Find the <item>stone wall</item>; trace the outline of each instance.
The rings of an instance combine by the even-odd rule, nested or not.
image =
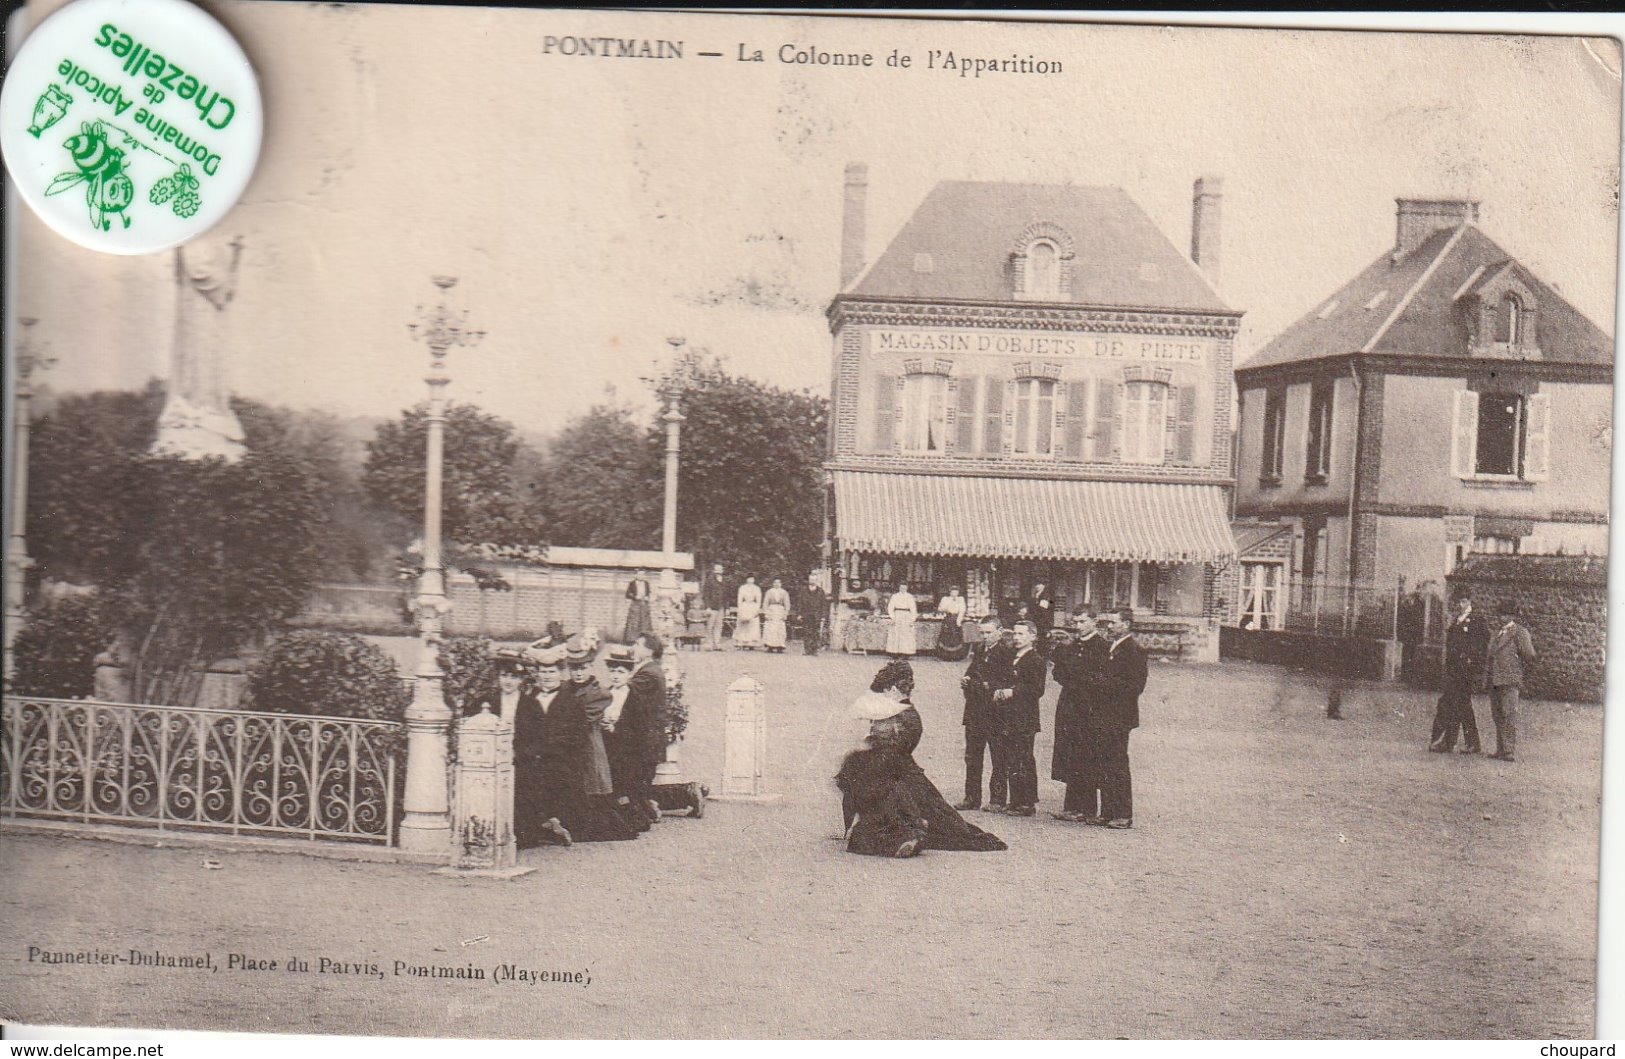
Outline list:
[[[1510,602],[1532,637],[1538,660],[1526,675],[1523,695],[1534,698],[1598,703],[1603,699],[1607,620],[1607,558],[1586,556],[1471,555],[1447,578],[1452,604],[1464,591],[1472,596],[1474,607],[1493,619],[1499,605]]]

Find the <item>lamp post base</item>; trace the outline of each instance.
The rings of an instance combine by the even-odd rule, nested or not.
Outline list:
[[[398,846],[401,850],[412,853],[442,853],[449,857],[452,843],[452,831],[448,815],[442,818],[435,815],[425,814],[421,820],[404,819],[399,827]]]

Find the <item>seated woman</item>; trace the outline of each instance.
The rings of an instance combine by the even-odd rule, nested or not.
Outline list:
[[[848,853],[907,858],[925,850],[1001,851],[1008,848],[999,838],[965,821],[942,796],[911,756],[923,733],[923,721],[910,702],[914,677],[909,662],[899,660],[887,664],[875,677],[870,692],[856,701],[853,714],[871,725],[861,747],[847,755],[835,781],[842,794]]]

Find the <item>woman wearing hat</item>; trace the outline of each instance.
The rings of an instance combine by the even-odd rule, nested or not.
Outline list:
[[[852,708],[853,717],[868,724],[868,732],[859,748],[846,756],[835,782],[843,794],[843,813],[849,852],[875,856],[912,857],[925,849],[979,851],[996,851],[1008,848],[999,838],[965,821],[946,801],[911,756],[923,733],[923,722],[909,700],[913,690],[913,671],[906,660],[894,660],[881,669],[873,680],[870,691],[857,699]]]

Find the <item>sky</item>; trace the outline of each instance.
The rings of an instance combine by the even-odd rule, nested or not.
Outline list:
[[[1224,177],[1222,292],[1244,315],[1239,361],[1393,244],[1395,197],[1476,197],[1487,232],[1613,334],[1620,129],[1619,49],[1607,39],[1110,26],[1060,26],[833,18],[261,3],[206,4],[239,37],[260,75],[268,130],[259,168],[241,203],[207,239],[241,236],[245,249],[236,297],[220,323],[233,389],[269,403],[386,417],[422,398],[426,353],[407,328],[439,294],[430,276],[457,275],[452,301],[487,335],[477,347],[452,353],[452,394],[544,435],[607,396],[644,400],[641,378],[671,357],[670,337],[725,355],[735,370],[782,386],[828,392],[830,341],[824,310],[837,290],[843,166],[854,160],[869,165],[867,260],[873,261],[934,184],[947,179],[1116,185],[1125,188],[1178,248],[1189,250],[1191,182],[1205,173]],[[167,373],[176,302],[172,254],[120,259],[75,248],[26,215],[20,222],[12,315],[37,317],[36,338],[58,361],[44,380],[56,391],[136,386]],[[564,57],[547,37],[656,37],[685,43],[677,61]],[[985,74],[978,79],[923,68],[930,51],[1059,61],[1061,75]],[[875,54],[869,70],[788,64],[776,59],[782,45]],[[908,70],[885,65],[893,49],[915,60]],[[768,61],[737,62],[740,46]]]

